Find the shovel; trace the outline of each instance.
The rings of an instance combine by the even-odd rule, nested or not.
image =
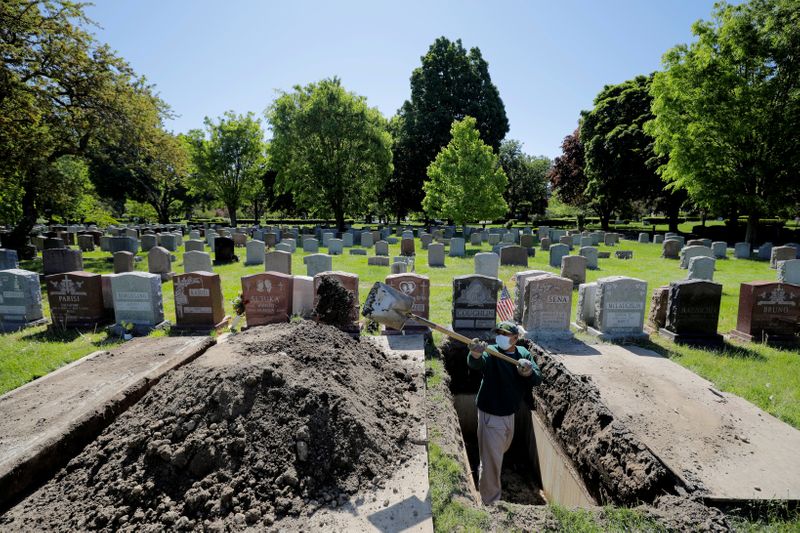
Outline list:
[[[380,282],[376,282],[370,291],[363,306],[362,315],[370,319],[397,330],[401,330],[409,319],[427,326],[449,337],[466,344],[472,344],[472,339],[443,327],[426,319],[412,313],[413,298],[390,286]],[[491,355],[514,365],[519,365],[517,360],[490,347],[485,350]]]

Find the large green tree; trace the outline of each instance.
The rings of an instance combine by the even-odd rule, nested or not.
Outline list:
[[[334,217],[339,229],[344,230],[345,215],[363,215],[375,199],[392,170],[391,138],[386,120],[377,109],[368,106],[365,98],[345,89],[337,77],[310,84],[304,87],[296,86],[293,92],[281,94],[266,112],[273,134],[270,149],[271,166],[277,171],[276,188],[278,193],[290,192],[297,206],[313,215]]]
[[[47,189],[58,188],[57,180],[72,174],[54,171],[54,165],[65,156],[82,156],[92,141],[107,132],[124,127],[125,103],[131,98],[151,91],[123,60],[114,55],[109,48],[96,42],[83,27],[90,22],[84,14],[83,5],[65,0],[6,0],[0,4],[0,142],[0,188],[11,192],[3,197],[19,203],[19,207],[10,211],[19,214],[13,231],[5,240],[6,246],[22,250],[32,228],[41,212]]]
[[[499,161],[508,179],[508,185],[505,191],[504,196],[512,217],[519,217],[526,222],[531,214],[543,214],[547,205],[547,177],[552,163],[549,158],[542,156],[537,157],[526,154],[522,149],[521,141],[511,139],[502,142],[499,152]]]
[[[190,188],[198,194],[209,194],[226,207],[233,227],[237,225],[237,211],[258,192],[262,177],[266,169],[266,147],[260,122],[251,112],[241,116],[229,111],[216,121],[206,117],[204,122],[205,130],[192,130],[187,136],[192,149],[192,160],[194,164],[194,170],[189,179]]]
[[[457,224],[465,224],[472,221],[491,220],[502,216],[508,211],[508,206],[503,196],[508,184],[508,179],[491,147],[482,141],[474,118],[469,116],[461,120],[454,121],[451,128],[451,140],[441,151],[427,169],[429,180],[422,185],[425,195],[422,203],[426,213],[430,216],[454,221]]]
[[[721,213],[740,212],[748,215],[746,241],[754,243],[758,219],[766,214],[775,214],[800,206],[800,16],[800,3],[795,0],[752,0],[738,5],[716,4],[711,21],[698,21],[692,26],[695,42],[674,47],[663,56],[663,71],[656,74],[652,87],[654,120],[646,127],[656,140],[655,151],[669,157],[660,168],[661,177],[673,187],[685,188],[696,205],[709,211]]]
[[[453,121],[473,116],[483,141],[497,151],[509,128],[504,105],[497,88],[491,81],[487,62],[477,47],[466,50],[460,40],[452,41],[440,36],[421,59],[422,64],[413,71],[410,82],[411,96],[398,111],[398,116],[393,122],[395,170],[388,183],[384,196],[398,217],[420,209],[423,196],[422,185],[426,178],[426,169],[450,139],[450,131]]]
[[[664,187],[656,172],[658,162],[653,149],[653,138],[644,131],[644,124],[653,118],[650,108],[651,102],[649,91],[651,77],[639,76],[620,84],[605,86],[594,100],[594,108],[583,116],[580,128],[580,137],[585,153],[585,171],[587,180],[586,197],[591,207],[599,216],[603,229],[608,230],[612,213],[627,209],[633,200],[643,203],[652,200]]]

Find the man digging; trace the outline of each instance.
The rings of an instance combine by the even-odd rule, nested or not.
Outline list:
[[[514,417],[525,394],[529,394],[531,387],[542,383],[542,374],[527,349],[516,346],[521,329],[512,322],[504,321],[498,324],[494,330],[496,334],[495,344],[491,347],[519,361],[516,366],[492,356],[486,353],[487,343],[475,337],[469,347],[470,352],[467,358],[467,363],[470,368],[482,371],[483,376],[476,400],[478,411],[478,425],[477,434],[480,458],[479,477],[479,491],[484,505],[492,505],[501,498],[501,474],[503,455],[510,447],[514,433]]]

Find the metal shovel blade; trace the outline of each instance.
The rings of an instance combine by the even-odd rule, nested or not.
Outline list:
[[[392,287],[380,282],[376,282],[373,286],[368,295],[362,309],[362,315],[370,319],[397,330],[401,330],[408,319],[408,314],[412,312],[413,298]]]

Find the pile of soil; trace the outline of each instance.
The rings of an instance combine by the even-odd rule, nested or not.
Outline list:
[[[407,439],[415,417],[408,412],[407,392],[416,388],[410,375],[373,344],[356,341],[333,327],[304,322],[253,328],[212,349],[199,360],[168,375],[139,402],[117,420],[48,483],[0,519],[2,530],[71,530],[108,529],[130,531],[165,529],[179,530],[264,528],[283,518],[308,515],[323,507],[336,507],[361,490],[379,484],[409,457]],[[230,364],[204,364],[215,350],[225,350]]]

